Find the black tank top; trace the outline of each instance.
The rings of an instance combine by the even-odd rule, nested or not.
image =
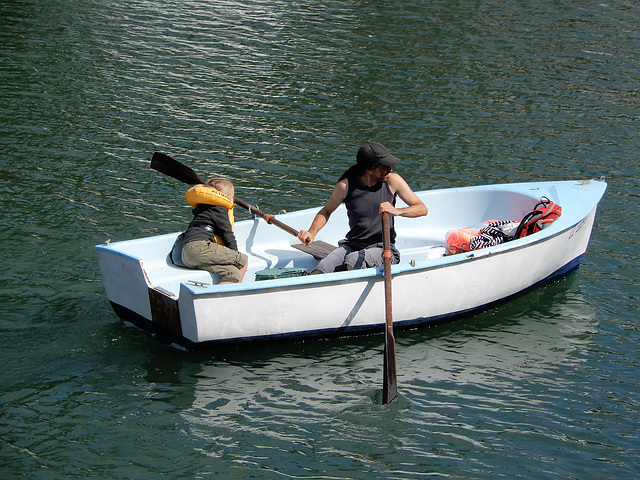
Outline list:
[[[350,229],[346,236],[349,242],[368,244],[382,243],[383,239],[382,232],[381,216],[379,212],[379,205],[384,202],[389,202],[395,206],[396,196],[391,191],[387,181],[381,182],[372,187],[368,187],[361,183],[357,176],[348,176],[348,189],[345,201]],[[391,244],[395,243],[396,233],[394,227],[394,216],[390,214],[391,238]]]

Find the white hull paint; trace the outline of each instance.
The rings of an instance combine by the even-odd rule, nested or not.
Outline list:
[[[440,322],[487,308],[555,277],[565,275],[576,269],[587,248],[598,203],[607,187],[603,181],[572,181],[511,184],[418,192],[429,209],[429,216],[418,219],[396,218],[397,246],[401,253],[402,263],[393,266],[393,317],[396,328]],[[381,268],[254,282],[255,272],[264,268],[297,266],[311,270],[317,261],[310,256],[291,247],[298,240],[259,219],[236,222],[236,235],[241,250],[249,255],[249,271],[242,285],[217,285],[209,272],[174,267],[166,256],[178,233],[97,246],[106,295],[120,317],[145,329],[165,334],[189,347],[219,342],[239,343],[258,340],[349,334],[383,329],[385,321],[383,272]],[[445,233],[450,229],[472,226],[489,219],[518,220],[532,208],[542,195],[563,206],[562,216],[543,231],[525,238],[465,254],[443,256]],[[347,231],[346,215],[342,207],[332,217],[317,239],[336,245]],[[318,209],[310,209],[279,216],[279,220],[297,229],[307,228]]]

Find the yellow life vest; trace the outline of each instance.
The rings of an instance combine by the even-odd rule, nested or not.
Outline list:
[[[225,194],[211,187],[204,185],[197,185],[186,191],[186,199],[190,206],[195,208],[200,204],[212,205],[225,207],[228,211],[229,220],[233,232],[234,226],[234,212],[233,214],[234,203],[232,199]],[[215,235],[215,242],[221,245],[225,244],[218,235]]]

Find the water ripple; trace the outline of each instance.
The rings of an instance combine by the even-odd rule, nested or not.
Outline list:
[[[315,478],[638,478],[638,343],[637,210],[639,169],[638,6],[630,2],[476,2],[450,1],[314,2],[203,0],[189,2],[140,0],[119,2],[1,2],[0,7],[0,180],[4,265],[0,276],[4,367],[0,450],[8,476],[129,478],[272,477]],[[591,244],[578,275],[464,322],[397,334],[400,398],[389,406],[381,406],[382,338],[374,337],[193,354],[172,348],[120,324],[105,301],[92,245],[183,229],[190,210],[184,201],[185,186],[148,168],[151,154],[159,149],[192,166],[202,176],[224,175],[234,180],[240,197],[273,213],[322,205],[339,175],[353,162],[358,145],[369,138],[381,141],[403,160],[397,169],[417,189],[524,180],[606,177],[611,185],[599,208]]]

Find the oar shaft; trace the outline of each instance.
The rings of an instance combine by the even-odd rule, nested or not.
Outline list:
[[[237,197],[233,198],[235,204],[249,211],[250,213],[255,214],[263,218],[267,223],[278,227],[294,236],[298,235],[299,231],[283,223],[275,218],[274,215],[268,214],[242,200]]]
[[[392,254],[390,244],[390,225],[389,214],[383,211],[382,216],[383,238],[383,253],[384,275],[385,297],[385,340],[383,370],[383,404],[387,404],[393,401],[398,395],[397,388],[397,376],[396,361],[395,340],[393,330],[392,301],[392,291],[391,262]]]

